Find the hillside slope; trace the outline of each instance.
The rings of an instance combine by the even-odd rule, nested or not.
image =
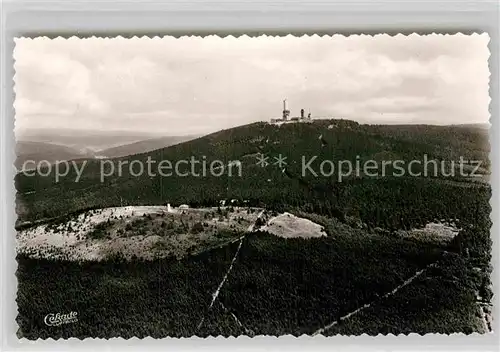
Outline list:
[[[52,164],[58,161],[87,158],[92,158],[94,154],[87,150],[83,151],[78,149],[62,145],[43,142],[21,141],[16,141],[16,156],[15,165],[18,170],[22,170],[24,162],[30,162],[26,164],[26,168],[34,168],[34,163],[38,164],[40,161],[45,160]]]
[[[115,173],[100,182],[100,160],[88,161],[78,183],[74,170],[57,184],[52,174],[47,177],[26,177],[20,174],[16,178],[18,193],[17,210],[21,221],[58,216],[65,213],[95,207],[105,207],[132,204],[188,203],[192,205],[217,205],[220,199],[248,200],[251,205],[262,205],[279,210],[294,206],[307,211],[360,217],[375,226],[398,227],[424,223],[425,218],[431,220],[448,214],[456,216],[470,212],[470,204],[477,204],[477,198],[489,200],[489,187],[457,178],[438,179],[427,177],[348,177],[339,182],[336,175],[316,177],[310,173],[302,175],[302,157],[306,160],[316,156],[318,160],[403,160],[422,159],[425,153],[429,159],[456,160],[460,156],[470,159],[488,160],[489,144],[485,130],[471,127],[359,125],[355,122],[343,120],[319,120],[309,124],[289,124],[278,126],[265,123],[256,123],[221,131],[177,145],[129,157],[114,159]],[[139,176],[132,175],[127,165],[122,170],[122,176],[118,175],[118,162],[138,160],[146,165],[148,158],[158,163],[167,159],[173,164],[180,160],[190,160],[191,157],[208,163],[219,159],[227,166],[232,159],[241,161],[241,177],[237,168],[233,168],[234,176],[228,177],[226,172],[221,176],[208,175],[199,177],[192,175],[150,176],[146,173]],[[280,154],[287,157],[286,171],[271,164],[265,168],[256,165],[258,152],[270,156],[269,163]],[[313,167],[319,171],[319,161]],[[463,187],[468,187],[464,195]],[[189,171],[186,166],[182,171]]]
[[[41,142],[62,145],[80,150],[87,149],[95,151],[132,143],[139,141],[150,139],[158,137],[158,134],[145,133],[140,131],[134,132],[110,130],[111,131],[96,129],[92,130],[76,129],[56,129],[45,128],[41,129],[28,129],[16,130],[16,139],[20,141]]]
[[[168,136],[157,138],[144,140],[111,148],[100,150],[98,154],[105,157],[110,158],[122,157],[151,151],[163,148],[180,143],[188,141],[197,137],[198,136]]]

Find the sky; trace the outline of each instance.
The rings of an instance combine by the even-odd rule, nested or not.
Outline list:
[[[282,116],[282,101],[286,98],[292,116],[299,116],[301,107],[314,118],[345,118],[363,123],[418,124],[440,124],[486,123],[489,119],[488,105],[489,101],[488,34],[464,35],[458,35],[396,36],[382,35],[278,37],[209,37],[101,38],[17,38],[15,50],[16,133],[29,128],[67,129],[141,132],[168,135],[202,134],[257,121],[266,121]]]

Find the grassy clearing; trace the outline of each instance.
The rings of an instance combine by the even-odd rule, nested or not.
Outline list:
[[[117,255],[129,259],[152,259],[170,256],[180,258],[186,255],[199,253],[208,249],[224,245],[238,238],[240,233],[246,231],[256,221],[260,208],[239,208],[235,207],[190,209],[167,212],[166,207],[156,206],[136,207],[110,208],[99,210],[92,210],[62,222],[44,224],[18,232],[18,253],[23,253],[31,257],[70,260],[103,260]]]
[[[312,238],[326,236],[326,233],[324,227],[310,220],[298,217],[292,214],[286,212],[268,220],[266,225],[261,228],[262,231],[266,231],[277,236],[287,238],[295,238],[299,237],[304,238]]]

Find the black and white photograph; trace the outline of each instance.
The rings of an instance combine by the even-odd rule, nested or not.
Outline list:
[[[145,338],[231,336],[346,336],[401,334],[490,334],[493,324],[491,209],[490,114],[488,33],[455,34],[227,36],[97,37],[17,37],[13,54],[15,102],[15,188],[18,339]]]

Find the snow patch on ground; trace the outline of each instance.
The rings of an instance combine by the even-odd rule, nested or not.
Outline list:
[[[310,220],[298,217],[292,214],[286,212],[270,219],[265,226],[261,226],[260,230],[268,232],[280,237],[287,238],[295,238],[299,237],[304,238],[313,238],[326,236],[326,232],[322,226]]]

